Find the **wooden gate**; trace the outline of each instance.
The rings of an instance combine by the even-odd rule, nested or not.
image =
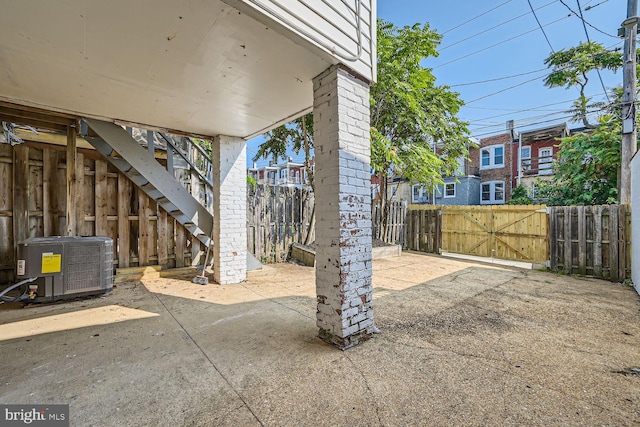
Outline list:
[[[478,256],[538,263],[548,261],[548,232],[546,207],[542,205],[535,205],[499,206],[441,206],[442,250],[457,253]]]

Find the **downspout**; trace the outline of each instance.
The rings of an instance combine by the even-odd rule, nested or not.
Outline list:
[[[518,173],[517,182],[519,187],[521,185],[522,173],[522,160],[521,156],[522,144],[522,133],[519,134],[518,145],[518,155],[517,153],[518,161],[517,160]]]

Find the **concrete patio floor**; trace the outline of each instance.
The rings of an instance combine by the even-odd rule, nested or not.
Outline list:
[[[226,286],[193,284],[191,270],[176,276],[122,284],[106,297],[24,309],[0,305],[0,403],[70,403],[71,426],[260,426],[549,425],[638,425],[640,421],[640,374],[631,368],[640,367],[640,300],[631,287],[600,281],[443,258],[438,256],[404,253],[401,257],[374,260],[374,291],[376,323],[383,333],[344,353],[316,339],[314,269],[290,264],[266,266],[263,270],[250,273],[247,283]]]

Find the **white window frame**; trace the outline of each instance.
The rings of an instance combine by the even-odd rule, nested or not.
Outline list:
[[[501,168],[505,167],[505,158],[506,156],[504,144],[497,144],[480,148],[480,169],[483,170],[490,169]],[[495,159],[496,155],[495,153],[498,148],[502,150],[502,163],[496,163]],[[483,162],[483,152],[489,152],[489,164],[484,166]]]
[[[444,198],[455,198],[456,196],[456,183],[454,182],[452,183],[445,183],[444,186]],[[452,195],[448,195],[448,188],[450,185],[453,190],[453,194]]]
[[[480,204],[504,204],[505,202],[506,190],[505,181],[488,181],[480,183]],[[490,199],[488,200],[483,200],[483,189],[485,185],[489,185],[489,189]],[[502,187],[502,199],[496,199],[496,193],[497,193],[496,189],[497,185]]]
[[[544,148],[539,148],[538,153],[538,175],[549,175],[553,174],[553,147],[542,147]],[[549,155],[543,154],[543,152],[549,152]]]
[[[429,203],[429,196],[428,192],[425,191],[425,187],[423,185],[419,184],[414,184],[411,188],[411,200],[413,204],[424,204]],[[416,196],[416,189],[419,188],[419,193],[417,198]]]
[[[520,151],[521,165],[522,171],[527,171],[531,169],[531,147],[529,146],[522,146]],[[525,155],[525,150],[529,154]]]

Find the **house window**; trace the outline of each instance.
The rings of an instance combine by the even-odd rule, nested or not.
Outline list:
[[[481,169],[488,169],[504,167],[504,145],[492,145],[494,146],[483,147],[481,150]]]
[[[531,147],[529,146],[525,146],[521,147],[521,163],[522,171],[527,171],[531,169]]]
[[[539,148],[539,175],[548,175],[553,173],[552,167],[553,157],[553,152],[551,147],[545,148]]]
[[[454,198],[456,195],[456,187],[455,183],[445,183],[445,192],[444,197],[447,198]]]
[[[428,193],[423,185],[419,184],[414,184],[412,188],[412,203],[417,204],[422,204],[427,203],[429,202]]]
[[[481,188],[481,204],[503,204],[505,200],[505,185],[504,181],[492,181],[488,182],[482,183]]]
[[[287,179],[288,177],[288,169],[281,169],[280,172],[280,178],[283,179]]]

